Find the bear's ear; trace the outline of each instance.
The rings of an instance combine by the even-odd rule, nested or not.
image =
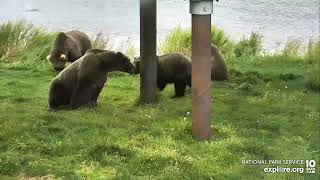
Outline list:
[[[49,61],[50,61],[51,55],[49,55],[45,58]]]
[[[66,55],[65,54],[61,54],[60,59],[65,60],[66,59]]]

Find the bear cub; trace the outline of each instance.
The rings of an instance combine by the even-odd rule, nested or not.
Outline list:
[[[185,56],[181,54],[169,54],[161,56],[157,56],[157,86],[160,91],[164,90],[167,84],[173,83],[174,85],[175,91],[175,95],[172,97],[180,97],[184,96],[186,87],[188,86],[191,87],[191,63],[189,59]],[[134,73],[139,75],[140,71],[140,58],[135,58],[134,63],[136,67]]]
[[[56,76],[52,81],[49,88],[49,110],[54,110],[66,108],[67,109],[74,109],[79,107],[83,105],[87,105],[91,107],[97,106],[97,100],[100,93],[103,88],[106,81],[108,72],[115,71],[120,71],[129,73],[133,73],[134,69],[135,69],[134,64],[131,63],[129,58],[120,52],[109,51],[107,50],[91,49],[86,52],[85,55],[67,67]]]
[[[53,43],[50,54],[46,58],[51,62],[53,67],[55,71],[59,72],[64,69],[66,62],[73,62],[80,58],[80,57],[84,55],[87,50],[92,48],[92,45],[90,40],[88,36],[84,33],[76,30],[72,30],[72,31],[58,33],[57,37]]]

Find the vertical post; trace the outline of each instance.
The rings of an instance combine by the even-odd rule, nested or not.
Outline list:
[[[156,95],[157,87],[156,89],[157,77],[157,72],[156,49],[156,42],[157,44],[156,37],[156,0],[140,0],[140,62],[141,60],[140,67],[140,95],[142,102],[149,103],[153,103],[156,99]]]
[[[211,14],[203,13],[192,13],[192,8],[191,6],[192,20],[192,131],[194,139],[199,140],[209,140],[211,137],[211,72],[211,66],[210,59],[211,53],[210,49],[211,41]],[[213,5],[209,3],[209,8],[207,4],[204,4],[203,7],[199,4],[198,5],[200,11],[208,10]],[[195,2],[198,3],[199,1]]]

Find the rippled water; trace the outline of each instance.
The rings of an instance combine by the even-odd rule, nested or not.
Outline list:
[[[94,33],[102,31],[116,41],[122,41],[130,38],[138,47],[139,31],[139,0],[97,0],[93,1],[85,0],[57,0],[53,1],[45,0],[0,0],[0,21],[25,19],[49,29],[60,30],[79,29],[87,32]],[[315,37],[319,37],[319,0],[220,0],[219,3],[215,3],[214,13],[212,17],[212,23],[217,25],[227,31],[233,40],[238,40],[244,35],[249,35],[251,31],[259,31],[264,37],[264,46],[268,49],[274,49],[291,39],[300,39],[306,41],[310,38]],[[183,27],[190,27],[189,2],[184,0],[158,0],[158,29],[159,39],[161,39],[173,28],[179,25]]]

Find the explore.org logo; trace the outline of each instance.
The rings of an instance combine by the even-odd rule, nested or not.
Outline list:
[[[241,164],[246,165],[253,165],[264,166],[263,171],[266,173],[298,173],[302,174],[303,173],[312,174],[316,172],[316,161],[314,160],[241,160]]]

